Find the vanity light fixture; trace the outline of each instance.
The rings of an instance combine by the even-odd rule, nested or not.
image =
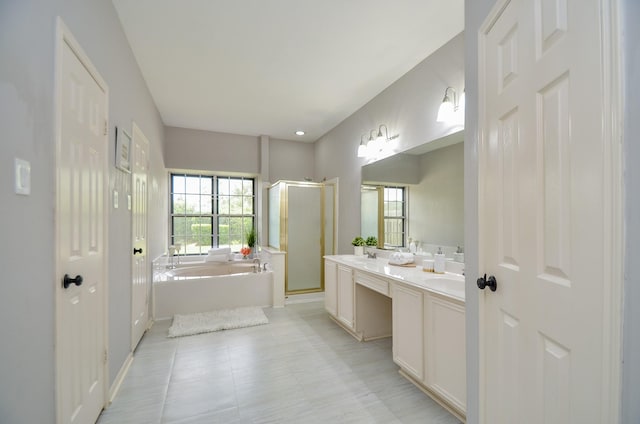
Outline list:
[[[367,144],[364,139],[365,136],[366,138],[366,134],[362,134],[360,143],[358,147],[357,153],[357,157],[362,158],[366,157],[367,155]]]
[[[455,90],[451,87],[446,87],[444,97],[438,111],[437,122],[452,122],[455,118],[455,113],[458,107],[457,102],[456,94]]]
[[[376,129],[370,130],[368,138],[365,142],[366,133],[361,135],[361,140],[357,152],[357,156],[362,158],[363,157],[378,158],[381,154],[385,154],[392,151],[395,146],[391,141],[398,138],[400,134],[389,136],[387,127],[385,124],[381,124],[376,131]]]

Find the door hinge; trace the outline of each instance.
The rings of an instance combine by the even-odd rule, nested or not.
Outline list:
[[[108,361],[108,352],[106,348],[104,351],[104,356],[103,358],[105,365]]]
[[[104,122],[104,135],[106,136],[108,133],[108,123],[106,119]]]

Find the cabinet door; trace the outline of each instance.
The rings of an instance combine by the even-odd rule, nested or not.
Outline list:
[[[423,372],[424,368],[423,363],[424,352],[423,321],[423,294],[421,291],[412,289],[398,284],[393,284],[392,311],[393,341],[393,360],[406,372],[407,372],[420,381],[423,381]]]
[[[464,413],[466,409],[466,372],[465,349],[465,310],[463,304],[427,292],[424,296],[425,310],[424,324],[425,328],[425,348],[426,370],[424,384],[450,403]]]
[[[347,326],[352,329],[354,328],[354,287],[352,269],[338,264],[337,269],[337,301],[338,319]]]
[[[325,308],[333,317],[337,316],[337,263],[328,260],[325,260],[324,270]]]

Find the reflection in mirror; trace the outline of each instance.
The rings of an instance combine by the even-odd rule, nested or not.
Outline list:
[[[452,258],[458,246],[463,246],[464,237],[463,216],[464,211],[463,194],[464,177],[463,130],[450,135],[362,167],[362,179],[361,230],[363,234],[368,234],[376,228],[378,240],[384,240],[384,226],[379,223],[383,216],[381,196],[381,190],[376,187],[397,186],[406,187],[406,206],[405,236],[401,244],[408,247],[410,238],[417,244],[417,248],[433,254],[440,245],[448,258]]]

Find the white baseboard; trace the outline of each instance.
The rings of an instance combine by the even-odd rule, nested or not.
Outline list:
[[[133,361],[133,356],[132,352],[130,352],[118,373],[110,389],[109,394],[109,404],[111,404],[120,389],[121,385],[124,380]]]

